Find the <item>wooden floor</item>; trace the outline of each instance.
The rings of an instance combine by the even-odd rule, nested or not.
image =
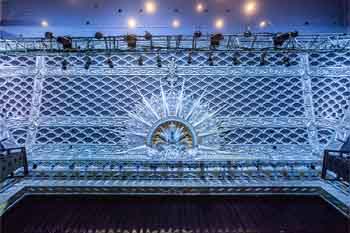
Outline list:
[[[23,232],[30,233],[98,233],[130,232],[157,233],[175,232],[179,233],[190,232],[215,232],[284,233],[349,233],[348,220],[342,215],[321,199],[314,197],[273,196],[267,197],[258,196],[254,197],[195,196],[161,197],[157,196],[141,197],[63,197],[55,196],[53,197],[27,197],[6,213],[2,220],[2,229],[4,233],[19,233]]]

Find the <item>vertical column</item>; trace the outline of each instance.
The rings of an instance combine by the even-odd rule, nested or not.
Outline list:
[[[320,151],[317,126],[313,102],[312,87],[310,71],[309,66],[309,55],[307,54],[303,54],[302,57],[302,63],[304,68],[304,72],[302,77],[303,89],[304,104],[305,112],[305,116],[307,119],[308,134],[309,142],[312,147],[312,151],[313,155],[319,156],[320,155]]]
[[[35,142],[36,135],[39,123],[40,115],[40,109],[42,92],[43,84],[43,80],[46,74],[45,57],[43,56],[37,56],[36,59],[36,72],[34,79],[34,83],[32,101],[31,110],[29,120],[29,126],[27,136],[26,145],[29,156],[32,156],[32,147]]]

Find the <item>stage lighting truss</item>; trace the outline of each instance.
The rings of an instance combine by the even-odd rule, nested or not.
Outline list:
[[[107,51],[114,53],[125,51],[143,52],[152,50],[163,51],[181,50],[204,51],[212,50],[225,51],[249,51],[253,50],[257,51],[272,50],[291,50],[303,52],[319,51],[345,50],[350,49],[350,36],[345,34],[300,35],[294,32],[277,34],[267,33],[252,33],[247,37],[247,33],[224,35],[220,34],[210,35],[204,35],[200,32],[196,32],[191,36],[180,35],[178,36],[156,36],[149,33],[141,36],[134,35],[102,37],[104,36],[98,32],[94,37],[70,37],[58,36],[56,40],[52,40],[54,34],[46,33],[44,38],[39,39],[31,38],[26,38],[19,40],[12,39],[10,40],[4,39],[0,40],[0,52],[27,52],[44,54],[62,51],[69,52],[82,52],[87,51],[91,52],[96,51],[96,52]]]

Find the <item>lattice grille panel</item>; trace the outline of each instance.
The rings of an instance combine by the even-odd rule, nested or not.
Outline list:
[[[88,116],[105,116],[126,115],[124,109],[130,110],[141,98],[137,90],[138,89],[148,96],[152,94],[159,94],[159,88],[160,82],[156,77],[132,76],[128,77],[116,76],[100,76],[78,77],[49,77],[45,80],[43,94],[41,110],[43,115]]]
[[[350,77],[316,77],[312,79],[312,84],[313,98],[316,115],[319,117],[328,117],[333,118],[340,119],[344,116],[345,110],[349,107],[348,105],[350,97]]]
[[[29,115],[30,111],[33,92],[33,79],[30,75],[26,77],[12,77],[6,78],[4,77],[0,77],[0,107],[3,107],[6,111],[11,117],[25,116]]]
[[[241,77],[219,76],[208,76],[204,77],[196,76],[187,77],[188,83],[185,87],[189,94],[194,92],[197,98],[203,90],[208,93],[203,99],[212,105],[215,109],[225,105],[229,105],[219,114],[223,116],[250,117],[287,117],[303,116],[304,110],[302,92],[302,84],[299,77]]]
[[[322,146],[326,146],[332,139],[334,135],[334,130],[323,128],[319,128],[318,131],[318,135],[319,141],[321,145]]]
[[[338,52],[318,53],[311,53],[309,57],[310,64],[311,66],[326,67],[339,67],[350,66],[350,51],[345,51],[347,52]]]
[[[226,132],[221,135],[224,139],[225,144],[223,147],[238,144],[308,144],[308,136],[306,128],[236,128]]]
[[[12,135],[15,140],[15,142],[19,145],[24,145],[26,143],[27,135],[27,130],[29,129],[20,127],[18,128],[11,128],[10,131]]]
[[[15,66],[34,66],[35,64],[36,58],[35,56],[23,55],[18,56],[12,55],[1,55],[0,58],[0,67],[3,66],[10,66],[8,67]]]
[[[233,65],[242,66],[260,66],[261,57],[262,53],[256,52],[214,52],[210,53],[206,52],[193,52],[190,56],[188,52],[179,51],[174,53],[146,53],[141,55],[143,63],[143,65],[152,66],[158,66],[157,59],[160,59],[162,65],[168,65],[172,58],[175,58],[177,65],[186,66],[194,65],[199,66],[205,66],[209,65],[208,59],[210,54],[212,55],[214,65],[223,66],[229,66]],[[46,59],[46,64],[50,66],[61,66],[62,62],[64,59],[68,62],[70,67],[83,66],[90,57],[92,66],[103,66],[108,67],[107,60],[109,57],[115,66],[134,66],[139,64],[140,54],[136,54],[131,52],[132,53],[120,53],[122,54],[108,56],[103,54],[88,56],[81,54],[70,55],[65,57],[61,56],[48,56]],[[288,58],[288,65],[295,66],[300,63],[300,55],[293,53],[266,53],[264,65],[273,66],[280,66],[287,65],[286,58]]]
[[[43,97],[41,111],[43,115],[58,116],[105,116],[126,115],[124,109],[131,110],[140,100],[140,96],[137,89],[150,98],[152,94],[159,95],[160,78],[156,76],[90,76],[86,77],[80,76],[73,77],[48,77],[44,83]],[[262,116],[266,117],[277,116],[290,117],[299,116],[303,116],[304,106],[303,108],[302,85],[299,77],[249,77],[211,76],[185,76],[185,92],[189,95],[193,94],[197,98],[204,90],[207,93],[203,99],[214,109],[222,106],[228,103],[228,107],[220,114],[223,116],[246,116],[255,117]]]
[[[37,134],[36,143],[39,144],[106,144],[121,145],[125,145],[126,141],[124,132],[126,128],[106,127],[40,127]]]

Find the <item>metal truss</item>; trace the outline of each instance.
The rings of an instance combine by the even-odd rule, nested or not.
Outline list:
[[[203,35],[199,37],[193,36],[178,35],[174,36],[152,36],[149,38],[135,35],[137,46],[130,48],[126,39],[128,35],[122,36],[108,36],[98,39],[91,37],[69,37],[72,45],[70,49],[64,49],[62,44],[58,43],[55,38],[50,39],[40,38],[30,38],[4,39],[0,40],[0,52],[5,53],[31,53],[44,55],[52,53],[63,52],[85,52],[94,53],[98,52],[115,53],[126,52],[130,53],[135,52],[158,51],[159,52],[179,50],[196,51],[250,51],[255,50],[259,51],[278,50],[307,52],[316,51],[350,50],[350,36],[345,34],[307,34],[301,35],[287,39],[281,46],[275,46],[272,39],[278,34],[266,33],[245,33],[243,34],[235,34],[225,35],[217,46],[211,45],[211,39],[212,35]]]

